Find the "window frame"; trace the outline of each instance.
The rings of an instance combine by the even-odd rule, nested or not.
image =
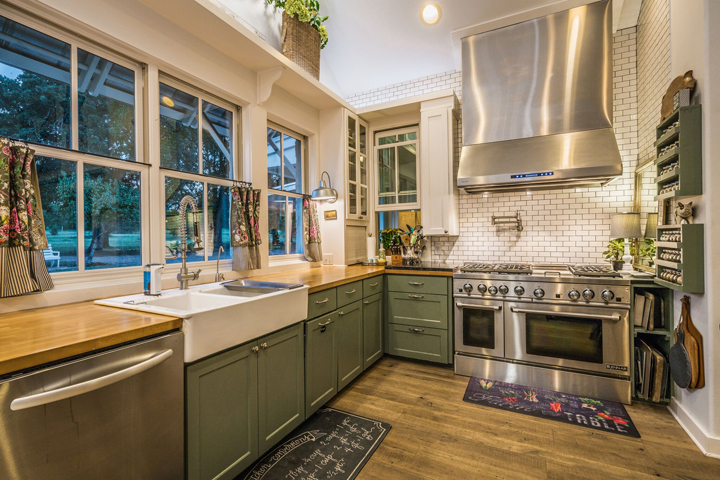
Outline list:
[[[374,185],[373,192],[375,208],[375,212],[390,211],[420,210],[420,136],[419,125],[407,126],[373,131],[373,163]],[[402,192],[398,189],[400,184],[399,179],[400,172],[398,167],[399,157],[397,152],[397,148],[409,144],[416,144],[416,202],[408,203],[399,203],[399,197],[402,195],[408,195],[407,191]],[[380,205],[379,200],[380,196],[379,192],[380,188],[378,158],[378,150],[388,148],[395,147],[395,195],[397,203],[388,205]],[[396,136],[416,132],[416,139],[406,141],[383,145],[378,144],[380,138],[393,135]]]
[[[281,151],[283,151],[284,141],[284,136],[287,135],[302,143],[300,149],[301,157],[299,163],[301,165],[300,178],[300,182],[296,181],[296,185],[300,185],[301,189],[301,193],[287,191],[282,189],[272,188],[268,185],[265,199],[268,204],[268,229],[266,233],[268,237],[268,252],[269,262],[274,263],[282,263],[290,261],[294,261],[305,260],[304,251],[304,241],[301,237],[297,239],[298,245],[302,245],[303,252],[293,254],[289,253],[291,244],[290,239],[292,237],[287,234],[291,229],[292,223],[292,219],[287,213],[290,202],[289,198],[303,199],[307,196],[306,191],[307,164],[306,162],[307,136],[301,134],[276,123],[268,120],[265,132],[267,149],[267,130],[271,129],[281,133]],[[285,196],[285,229],[286,233],[285,246],[285,254],[281,255],[274,255],[270,254],[269,239],[269,195]],[[280,186],[284,187],[284,159],[281,157],[280,172],[281,170]],[[267,160],[265,161],[265,176],[268,172]]]

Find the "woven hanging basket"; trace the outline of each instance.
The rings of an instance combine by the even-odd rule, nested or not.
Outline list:
[[[313,28],[310,24],[301,22],[295,17],[290,17],[284,10],[282,14],[283,19],[282,26],[282,53],[288,58],[309,73],[315,78],[319,80],[320,64],[321,36],[319,32]]]

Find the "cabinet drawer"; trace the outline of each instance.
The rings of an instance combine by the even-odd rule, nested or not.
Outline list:
[[[363,297],[363,286],[362,281],[358,281],[337,287],[337,308],[341,307],[362,299]]]
[[[388,275],[389,291],[394,292],[427,293],[425,294],[440,294],[447,295],[448,291],[448,282],[447,278],[443,277],[419,276],[390,274],[392,275]]]
[[[432,295],[424,294],[391,292],[389,295],[389,323],[394,323],[406,325],[411,325],[423,327],[447,329],[448,325],[448,300],[446,295]]]
[[[336,288],[330,289],[315,293],[308,296],[308,320],[334,311],[337,307]]]
[[[364,297],[368,297],[377,293],[383,292],[384,288],[384,278],[383,274],[378,276],[374,277],[363,280],[363,293]]]
[[[391,324],[389,330],[389,352],[391,355],[429,361],[440,363],[448,364],[448,342],[447,331],[441,329],[423,328],[406,325]]]

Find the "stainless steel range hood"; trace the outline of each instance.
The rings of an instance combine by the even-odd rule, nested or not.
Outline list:
[[[470,192],[509,191],[602,184],[622,174],[622,162],[612,126],[612,14],[609,0],[605,0],[548,16],[465,38],[462,42],[463,145],[458,175],[458,187]]]

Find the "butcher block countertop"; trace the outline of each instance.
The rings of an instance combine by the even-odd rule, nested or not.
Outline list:
[[[182,325],[182,319],[171,317],[96,305],[92,301],[9,313],[0,315],[0,376],[10,373],[120,344],[163,332],[179,329]]]
[[[298,283],[310,286],[309,293],[313,293],[338,286],[384,274],[385,270],[384,267],[376,266],[369,266],[356,265],[344,267],[323,267],[304,269],[270,274],[248,278],[248,280],[287,283]]]

